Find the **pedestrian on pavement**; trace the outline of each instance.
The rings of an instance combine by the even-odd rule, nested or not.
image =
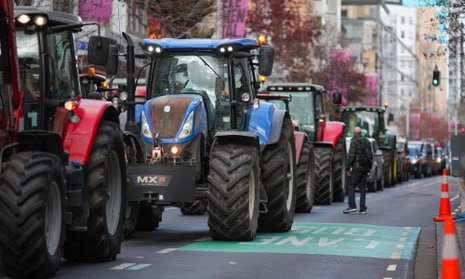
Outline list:
[[[362,130],[359,126],[353,129],[353,136],[351,140],[348,158],[348,170],[347,174],[348,178],[348,203],[349,207],[342,212],[346,214],[357,211],[357,207],[355,201],[355,189],[358,185],[360,192],[360,214],[367,214],[366,199],[366,185],[367,175],[371,168],[373,157],[369,140],[366,138],[361,136]]]

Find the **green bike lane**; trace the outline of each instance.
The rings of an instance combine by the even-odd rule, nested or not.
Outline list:
[[[57,278],[193,278],[341,278],[349,279],[374,278],[412,278],[412,270],[419,233],[421,228],[431,223],[431,219],[437,212],[437,205],[439,198],[440,181],[436,178],[411,181],[379,193],[369,193],[368,198],[368,215],[353,214],[345,215],[341,212],[347,205],[343,203],[335,203],[330,206],[315,207],[311,214],[297,214],[292,230],[287,233],[258,233],[256,240],[251,242],[228,242],[212,241],[208,235],[207,216],[182,216],[177,209],[167,210],[159,229],[150,233],[137,233],[135,237],[123,243],[122,252],[116,261],[90,265],[71,263],[65,263]]]

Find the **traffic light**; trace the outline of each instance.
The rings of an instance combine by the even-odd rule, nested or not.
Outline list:
[[[432,84],[434,86],[439,86],[440,84],[440,71],[436,69],[433,71],[433,75]]]

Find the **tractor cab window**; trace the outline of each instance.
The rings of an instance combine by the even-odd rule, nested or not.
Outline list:
[[[164,56],[156,60],[152,74],[153,85],[150,97],[153,97],[170,94],[201,94],[209,100],[214,108],[217,98],[227,95],[227,63],[225,58],[202,54],[196,55],[188,54],[190,55],[184,55]]]
[[[378,131],[379,123],[378,112],[372,111],[345,111],[344,114],[343,121],[347,127],[345,129],[346,137],[353,137],[353,131],[355,127],[359,127],[366,132],[366,136],[374,138],[378,136],[374,134]]]
[[[36,32],[31,34],[19,31],[16,34],[16,42],[19,64],[20,84],[20,88],[25,94],[25,103],[34,103],[38,102],[40,95],[40,69],[39,46],[38,36]]]
[[[69,31],[58,32],[47,36],[47,40],[48,52],[50,56],[49,65],[50,79],[49,86],[50,86],[49,90],[50,94],[49,98],[60,100],[70,99],[75,96],[75,92],[79,92],[77,77],[77,70],[72,46],[73,42],[71,35]]]
[[[281,91],[270,91],[271,95],[275,93],[279,95],[287,95],[291,97],[291,101],[289,103],[289,112],[292,120],[294,120],[299,126],[306,125],[308,130],[314,130],[315,119],[314,110],[312,109],[314,106],[314,101],[311,95],[305,92],[299,91],[292,92],[290,91],[283,92]],[[285,105],[283,101],[278,101],[283,104],[278,106],[278,108],[285,109]]]

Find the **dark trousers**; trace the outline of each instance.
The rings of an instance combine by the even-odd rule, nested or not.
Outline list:
[[[360,190],[360,209],[361,211],[366,210],[366,187],[367,173],[356,170],[354,170],[351,176],[348,176],[348,199],[349,207],[351,208],[355,208],[357,207],[355,201],[355,188],[358,186]]]

